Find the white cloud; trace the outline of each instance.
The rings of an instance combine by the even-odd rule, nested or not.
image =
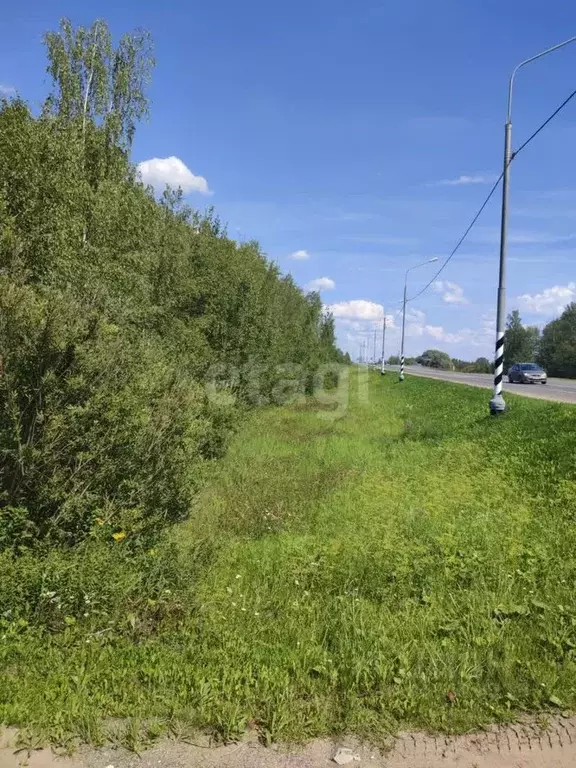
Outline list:
[[[481,316],[478,327],[465,327],[454,330],[447,330],[444,326],[428,323],[426,313],[408,305],[406,315],[406,337],[408,341],[409,355],[419,353],[428,347],[436,347],[445,350],[454,355],[472,359],[480,355],[490,357],[495,329],[494,312],[487,313]],[[364,300],[355,300],[331,305],[326,308],[335,316],[342,337],[352,345],[361,343],[368,338],[373,339],[373,329],[381,331],[382,325],[383,308],[379,304]],[[386,340],[390,350],[395,350],[400,343],[401,327],[401,311],[395,314],[387,315],[387,327],[390,333]],[[461,344],[466,348],[462,353],[458,348]]]
[[[352,320],[342,320],[341,322],[348,328],[352,331],[364,331],[366,326],[364,322]],[[347,337],[351,337],[351,333],[347,333]],[[331,308],[327,307],[328,311]]]
[[[166,158],[152,158],[139,163],[137,168],[144,183],[152,186],[158,190],[163,190],[166,185],[176,188],[181,188],[184,193],[197,192],[206,195],[211,194],[205,177],[194,175],[179,157],[171,156]]]
[[[482,327],[477,330],[464,328],[454,332],[448,331],[442,326],[433,325],[426,323],[426,314],[420,310],[409,308],[406,314],[407,320],[406,333],[407,337],[418,338],[428,336],[438,342],[442,342],[448,345],[465,343],[475,347],[486,347],[489,338],[494,332],[494,321],[491,314],[482,317]]]
[[[455,333],[447,332],[444,333],[443,341],[447,344],[458,344],[465,342],[476,346],[480,343],[478,339],[478,333],[469,328],[465,328],[460,331]]]
[[[432,183],[432,186],[455,186],[481,184],[492,184],[499,178],[493,174],[474,174],[472,175],[462,175],[453,179],[445,179]]]
[[[482,329],[481,333],[486,336],[494,337],[496,332],[496,314],[494,310],[490,310],[492,311],[482,314]]]
[[[442,298],[445,303],[454,304],[466,304],[469,302],[464,295],[464,292],[462,287],[455,283],[444,281],[436,281],[433,286],[435,292],[442,294]]]
[[[411,323],[406,325],[405,333],[407,337],[419,337],[423,336],[425,331],[425,327],[417,323]]]
[[[409,307],[406,311],[406,318],[409,322],[420,323],[420,324],[424,323],[426,316],[424,312],[420,310],[413,308]]]
[[[384,312],[382,305],[365,300],[352,300],[329,305],[327,308],[335,318],[354,321],[371,321],[382,320]]]
[[[444,338],[444,331],[443,327],[439,326],[435,326],[427,325],[425,328],[426,333],[434,338],[441,340]]]
[[[541,293],[532,295],[530,294],[524,294],[518,297],[518,300],[524,308],[535,313],[544,314],[550,314],[561,313],[567,304],[576,300],[576,282],[571,282],[564,286],[559,285],[544,289]]]
[[[305,250],[297,250],[291,254],[289,258],[290,258],[294,260],[307,260],[310,258],[310,254]]]
[[[352,300],[326,306],[326,310],[334,316],[340,333],[350,342],[357,344],[361,343],[368,338],[373,339],[374,330],[377,334],[377,338],[381,339],[382,325],[384,314],[382,305],[365,300]],[[386,321],[387,332],[392,335],[387,336],[390,343],[396,343],[399,338],[399,330],[396,324],[397,316],[392,314],[386,314]]]
[[[15,87],[10,85],[0,84],[0,95],[9,96],[9,95],[13,95],[17,92]]]
[[[419,354],[426,348],[436,348],[443,349],[453,356],[474,359],[481,355],[490,358],[493,351],[493,339],[495,331],[495,317],[492,311],[481,316],[478,327],[466,327],[454,330],[448,330],[442,326],[430,324],[424,311],[408,306],[406,316],[407,355]],[[378,320],[371,319],[377,316],[380,305],[365,301],[353,301],[335,305],[338,325],[341,337],[349,344],[350,351],[355,351],[356,345],[373,338],[373,330],[382,328],[381,313]],[[399,348],[401,333],[401,312],[387,317],[387,326],[390,332],[387,336],[388,355]]]
[[[464,343],[473,347],[481,347],[487,349],[493,334],[493,329],[489,327],[486,321],[483,321],[482,327],[478,329],[473,329],[466,327],[454,332],[450,332],[441,327],[426,326],[425,330],[427,334],[440,341],[448,345]]]
[[[305,290],[310,291],[333,290],[335,287],[335,282],[331,278],[325,277],[321,277],[311,281],[305,286]]]
[[[475,331],[469,328],[464,328],[455,332],[446,331],[442,326],[436,326],[424,325],[422,335],[427,335],[446,344],[460,344],[464,342],[473,346],[481,346],[485,345],[486,341],[483,337],[483,331]]]

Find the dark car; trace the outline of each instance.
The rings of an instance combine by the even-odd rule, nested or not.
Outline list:
[[[541,367],[534,363],[519,363],[512,366],[509,370],[508,375],[508,379],[510,383],[536,383],[547,384],[547,374]]]

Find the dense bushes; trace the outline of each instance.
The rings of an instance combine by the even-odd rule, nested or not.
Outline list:
[[[128,158],[136,119],[145,112],[144,86],[151,64],[146,36],[127,36],[115,50],[101,21],[90,30],[73,30],[68,23],[47,38],[49,66],[56,87],[37,118],[21,100],[0,102],[0,549],[24,546],[41,539],[71,544],[84,539],[98,518],[118,532],[145,533],[186,515],[203,461],[221,455],[238,409],[245,403],[271,401],[283,364],[297,362],[297,387],[306,388],[319,365],[341,359],[334,343],[334,327],[316,294],[306,295],[264,257],[256,243],[238,244],[228,238],[218,218],[210,211],[203,216],[186,207],[180,193],[167,190],[159,202],[138,180]],[[233,397],[214,398],[204,385],[207,377]]]

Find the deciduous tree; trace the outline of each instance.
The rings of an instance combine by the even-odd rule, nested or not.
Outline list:
[[[540,364],[546,369],[549,375],[572,378],[576,378],[576,303],[574,302],[567,306],[559,318],[547,324],[543,330],[538,359]]]

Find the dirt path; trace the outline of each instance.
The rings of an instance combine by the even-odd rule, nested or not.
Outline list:
[[[84,750],[72,758],[57,757],[50,749],[14,753],[15,732],[6,732],[0,740],[0,768],[111,768],[156,768],[160,766],[172,768],[317,768],[335,766],[333,759],[339,746],[350,747],[355,757],[350,766],[380,768],[576,768],[576,718],[554,718],[545,730],[536,725],[527,723],[503,728],[495,727],[486,732],[451,738],[426,736],[422,734],[403,734],[392,743],[389,750],[382,751],[360,744],[353,739],[336,741],[318,740],[297,748],[278,747],[265,748],[253,740],[216,748],[185,743],[163,742],[146,751],[142,756],[116,749]]]

